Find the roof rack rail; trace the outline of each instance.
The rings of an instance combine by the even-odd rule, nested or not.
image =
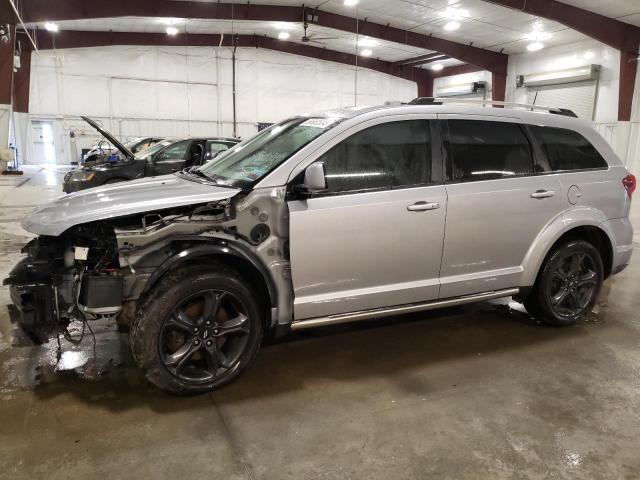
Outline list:
[[[476,99],[462,99],[434,97],[418,97],[409,102],[409,105],[441,105],[445,103],[455,103],[470,104],[487,105],[507,107],[518,108],[523,108],[532,110],[540,110],[550,112],[548,113],[578,118],[576,114],[571,110],[562,108],[510,102]]]

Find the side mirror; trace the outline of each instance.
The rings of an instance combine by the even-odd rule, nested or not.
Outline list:
[[[305,192],[310,193],[315,193],[327,190],[325,167],[323,162],[315,162],[306,168],[304,176],[304,181],[302,186]]]

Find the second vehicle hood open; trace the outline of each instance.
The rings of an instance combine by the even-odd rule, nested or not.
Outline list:
[[[73,226],[94,221],[126,216],[139,213],[149,212],[174,207],[218,201],[233,197],[241,190],[222,187],[181,178],[176,175],[164,175],[97,187],[59,197],[51,202],[37,208],[22,221],[22,227],[28,232],[39,235],[57,236]]]

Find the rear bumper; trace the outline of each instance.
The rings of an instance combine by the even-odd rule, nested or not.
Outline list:
[[[629,218],[615,219],[609,220],[602,225],[604,229],[608,232],[612,242],[612,264],[611,275],[616,274],[623,270],[629,265],[633,250],[633,228]]]

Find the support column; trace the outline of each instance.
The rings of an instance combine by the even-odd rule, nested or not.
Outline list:
[[[418,90],[418,97],[433,97],[434,79],[429,77],[428,79],[424,79],[417,82]]]
[[[638,62],[638,48],[636,45],[636,52],[634,53],[623,50],[620,53],[620,68],[619,89],[618,112],[618,121],[631,121],[632,103],[635,86]]]
[[[12,96],[13,63],[14,59],[15,31],[15,25],[10,25],[10,40],[6,43],[0,42],[0,150],[4,150],[8,148],[9,136],[9,130]]]
[[[15,151],[18,161],[18,165],[22,165],[26,163],[27,143],[27,131],[29,124],[29,119],[28,115],[29,109],[30,76],[31,58],[31,50],[26,50],[22,52],[20,60],[20,68],[14,73],[13,84],[13,119],[14,145]]]
[[[505,101],[506,93],[506,74],[492,72],[492,101]]]

